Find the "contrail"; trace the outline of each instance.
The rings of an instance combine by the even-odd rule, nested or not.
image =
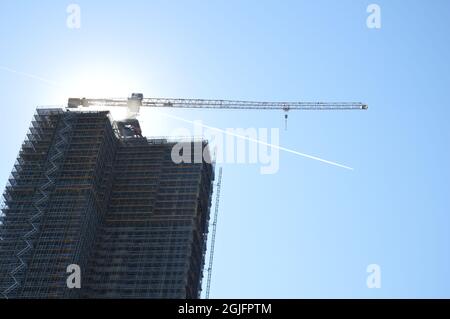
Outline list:
[[[293,150],[283,147],[265,142],[260,140],[245,136],[237,134],[218,128],[210,126],[197,122],[189,120],[176,116],[165,113],[164,112],[156,111],[157,113],[165,116],[171,118],[188,123],[196,125],[226,134],[227,135],[233,136],[263,145],[290,153],[307,158],[331,165],[353,171],[354,168],[344,165],[315,156],[310,155]]]
[[[30,78],[41,82],[55,87],[62,88],[64,88],[56,82],[52,81],[36,75],[28,73],[15,70],[8,67],[2,66],[0,66],[0,70],[3,70],[12,73]]]

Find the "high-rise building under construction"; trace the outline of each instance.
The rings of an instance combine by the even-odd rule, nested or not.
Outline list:
[[[176,142],[142,137],[137,120],[113,122],[108,111],[75,112],[59,109],[37,109],[29,133],[21,149],[5,191],[0,228],[0,296],[8,298],[199,298],[205,256],[214,172],[213,165],[207,160],[197,163],[175,163],[172,159],[172,149]],[[77,265],[81,271],[81,288],[68,288],[68,265]],[[208,150],[208,142],[191,140],[189,146]]]

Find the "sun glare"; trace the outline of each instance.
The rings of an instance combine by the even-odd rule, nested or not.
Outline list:
[[[118,71],[114,72],[108,71],[98,71],[94,72],[81,72],[78,76],[74,76],[71,80],[68,86],[69,91],[66,96],[75,97],[98,98],[127,98],[133,93],[144,93],[145,97],[147,92],[143,91],[144,86],[137,77]],[[163,120],[154,118],[154,112],[142,106],[140,112],[137,118],[141,123],[143,134],[146,136],[165,135],[165,125]],[[90,107],[89,110],[103,110],[108,109],[111,113],[114,120],[122,120],[126,118],[127,114],[127,107]]]

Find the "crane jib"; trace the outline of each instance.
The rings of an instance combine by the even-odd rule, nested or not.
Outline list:
[[[293,110],[368,110],[368,105],[361,102],[278,102],[256,101],[224,100],[196,99],[155,98],[144,98],[142,93],[133,93],[130,98],[102,99],[74,98],[69,98],[67,108],[73,108],[94,106],[115,107],[128,107],[132,106],[143,107],[182,108],[205,109],[230,109],[253,110],[281,110],[286,112]]]

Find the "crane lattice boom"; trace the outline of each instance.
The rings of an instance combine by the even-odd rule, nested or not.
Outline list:
[[[95,106],[108,106],[129,107],[131,106],[142,107],[177,108],[210,109],[241,109],[254,110],[281,110],[285,111],[294,110],[364,110],[368,108],[367,104],[359,102],[265,102],[251,101],[229,100],[193,99],[159,98],[144,98],[142,93],[133,93],[131,98],[101,99],[70,98],[68,102],[68,107],[71,108]]]

